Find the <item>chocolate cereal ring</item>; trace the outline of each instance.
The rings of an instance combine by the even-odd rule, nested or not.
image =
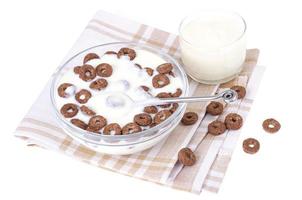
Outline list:
[[[176,92],[172,93],[172,97],[177,97],[181,96],[182,92],[182,91],[179,87],[178,89],[177,87]]]
[[[226,128],[225,124],[223,122],[216,120],[214,121],[209,124],[208,125],[208,133],[216,136],[221,134],[225,132]]]
[[[125,125],[122,129],[122,134],[125,135],[136,133],[142,131],[141,127],[135,123],[129,123]]]
[[[133,64],[139,69],[142,69],[141,65],[137,63]]]
[[[73,70],[75,74],[80,74],[81,68],[83,66],[76,66],[76,68],[75,66]]]
[[[144,68],[149,76],[153,76],[153,74],[154,70],[151,68],[147,67],[145,68]]]
[[[158,112],[158,110],[156,106],[147,106],[144,108],[144,112],[151,114],[154,114]]]
[[[146,92],[147,92],[151,89],[148,87],[143,85],[141,86],[140,87]]]
[[[97,59],[100,57],[95,53],[88,53],[84,58],[83,64],[84,64],[93,59]]]
[[[219,115],[223,113],[223,110],[224,108],[222,103],[216,101],[212,101],[211,103],[207,105],[206,110],[206,112],[210,114],[216,116],[214,115]]]
[[[86,81],[90,81],[93,80],[96,76],[96,72],[94,68],[90,65],[83,65],[80,70],[79,75],[79,76],[82,80],[88,82]]]
[[[134,116],[134,122],[139,125],[142,126],[147,126],[151,124],[152,122],[152,118],[149,114],[145,113],[141,113]]]
[[[169,78],[165,75],[163,74],[159,74],[155,76],[154,76],[152,80],[152,84],[154,88],[161,88],[169,84],[170,82]]]
[[[116,55],[118,54],[114,51],[108,51],[106,52],[105,53],[105,54],[110,55]]]
[[[179,105],[178,103],[173,103],[172,106],[172,108],[170,108],[171,113],[173,113],[178,109]]]
[[[241,128],[243,124],[243,118],[239,115],[235,113],[232,113],[228,114],[225,118],[225,124],[227,129],[232,130],[237,130]]]
[[[178,161],[185,166],[190,166],[194,165],[196,161],[196,157],[193,151],[189,148],[182,148],[178,153]]]
[[[75,98],[80,104],[82,104],[87,103],[89,99],[90,99],[92,95],[91,94],[88,90],[84,89],[80,90],[80,91],[76,93]]]
[[[155,69],[161,74],[167,74],[172,71],[173,67],[171,63],[165,63],[160,65]]]
[[[280,130],[281,126],[281,124],[276,120],[272,118],[268,118],[270,119],[267,119],[264,121],[262,125],[264,130],[269,133],[275,133]]]
[[[122,129],[119,124],[115,123],[110,123],[112,124],[109,124],[104,127],[103,134],[106,135],[121,135],[122,133]]]
[[[117,55],[118,57],[119,58],[124,55],[126,55],[131,59],[129,60],[133,60],[136,56],[136,54],[135,50],[128,48],[121,48],[118,53]]]
[[[76,104],[68,103],[64,105],[63,105],[61,109],[60,110],[61,114],[66,118],[71,118],[75,116],[75,114],[76,116],[78,112],[78,108]]]
[[[243,143],[243,147],[242,145],[244,152],[245,152],[249,154],[254,154],[258,152],[260,148],[260,144],[259,141],[253,138],[248,138],[244,140]]]
[[[88,126],[89,130],[92,130],[92,132],[96,132],[103,128],[103,127],[107,125],[107,121],[105,117],[104,119],[104,117],[100,115],[96,115],[96,116],[91,117],[88,123]]]
[[[197,113],[193,112],[186,112],[182,118],[181,121],[183,125],[191,125],[197,122],[198,118],[198,117]]]
[[[107,80],[106,80],[102,78],[101,78],[99,79],[98,79],[92,82],[91,83],[89,86],[90,88],[96,90],[100,90],[106,88],[108,84]]]
[[[166,92],[162,92],[158,94],[155,96],[158,98],[170,98],[171,96],[171,94]],[[165,108],[170,107],[171,104],[162,104],[164,105],[159,105],[160,107]]]
[[[91,116],[97,115],[96,114],[96,112],[95,112],[88,107],[84,105],[83,104],[80,108],[80,109],[82,112],[83,113],[86,115]]]
[[[170,117],[171,113],[169,110],[162,110],[158,112],[154,117],[154,122],[157,124],[159,124],[164,121],[169,117]]]
[[[66,98],[70,96],[70,94],[68,93],[66,93],[66,89],[70,87],[73,87],[73,84],[68,83],[65,83],[61,84],[58,88],[58,95],[63,98]]]
[[[86,130],[88,126],[85,122],[79,119],[71,119],[71,123],[79,128],[84,129],[82,130]]]
[[[112,74],[113,70],[111,65],[106,63],[103,63],[99,64],[96,68],[96,74],[101,77],[110,77]]]
[[[230,88],[238,93],[237,94],[238,99],[241,99],[245,97],[246,93],[246,89],[242,86],[237,85]]]

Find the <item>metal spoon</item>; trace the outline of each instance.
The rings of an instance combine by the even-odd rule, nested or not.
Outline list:
[[[116,108],[118,107],[122,107],[132,105],[132,106],[139,105],[160,105],[172,103],[189,103],[205,101],[210,101],[214,100],[223,99],[225,103],[231,103],[237,100],[237,93],[233,90],[229,89],[218,94],[210,96],[188,97],[165,98],[152,98],[140,101],[135,101],[132,99],[127,95],[123,93],[115,93],[107,97],[106,102],[108,106]]]

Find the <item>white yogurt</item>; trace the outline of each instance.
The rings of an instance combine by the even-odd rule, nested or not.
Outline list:
[[[182,83],[180,77],[175,77],[169,76],[170,84],[162,88],[153,88],[152,81],[153,76],[157,74],[156,67],[161,64],[166,63],[166,61],[157,55],[145,50],[136,50],[136,57],[134,60],[130,61],[128,56],[122,56],[119,60],[116,55],[112,55],[106,54],[97,59],[90,60],[87,64],[95,67],[99,64],[103,63],[107,63],[111,65],[113,69],[113,73],[110,77],[104,78],[108,81],[108,85],[105,89],[98,91],[92,90],[88,87],[92,81],[86,82],[82,80],[74,73],[72,68],[63,75],[59,81],[58,86],[63,83],[70,83],[76,86],[76,93],[82,89],[88,89],[93,95],[85,105],[89,107],[97,113],[97,115],[101,115],[106,118],[108,123],[117,123],[123,126],[129,122],[133,122],[133,118],[135,115],[143,112],[144,106],[142,105],[131,106],[128,101],[126,106],[117,108],[109,106],[106,101],[108,97],[117,93],[125,94],[135,101],[145,100],[150,98],[161,92],[169,92],[174,93],[178,87],[179,88],[183,89]],[[65,103],[74,103],[80,105],[75,99],[73,94],[68,98],[62,98],[56,94],[55,99],[58,111]],[[137,63],[142,66],[142,68],[148,67],[154,69],[154,73],[152,77],[149,76],[144,69],[140,69],[134,65]],[[87,123],[88,123],[90,117],[86,116],[79,111],[77,115],[74,117],[82,120]],[[143,85],[149,87],[150,89],[151,96],[139,87]],[[97,76],[94,80],[101,78]]]

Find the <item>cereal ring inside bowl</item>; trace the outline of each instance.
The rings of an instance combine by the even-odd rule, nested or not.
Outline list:
[[[154,122],[157,124],[159,124],[164,121],[169,117],[171,116],[171,112],[168,110],[162,110],[158,112],[154,117]]]
[[[225,118],[225,124],[227,129],[232,130],[237,130],[241,128],[243,124],[243,118],[239,115],[235,113],[232,113],[228,114]]]
[[[101,78],[99,79],[98,79],[92,82],[91,83],[89,86],[90,88],[95,90],[99,90],[103,89],[107,87],[108,83],[106,79]]]
[[[158,94],[155,96],[158,98],[170,98],[171,96],[171,94],[166,92],[162,92]],[[170,107],[171,104],[162,104],[164,105],[159,105],[160,107],[165,108]]]
[[[85,122],[79,119],[71,119],[71,123],[79,128],[84,129],[82,130],[86,130],[88,126]]]
[[[176,92],[172,93],[172,97],[177,97],[181,96],[182,92],[182,91],[179,87],[178,89],[177,87]]]
[[[88,107],[84,105],[83,104],[80,108],[80,109],[82,112],[83,113],[86,115],[91,116],[97,115],[96,114],[96,112],[95,112],[91,109]]]
[[[64,105],[63,105],[60,111],[62,115],[66,118],[71,118],[75,116],[75,114],[76,116],[78,112],[78,108],[76,104],[68,103]]]
[[[80,91],[76,93],[75,98],[78,102],[82,104],[87,103],[89,99],[90,99],[92,95],[91,94],[88,90],[84,89],[80,90]]]
[[[262,125],[264,130],[269,133],[275,133],[280,130],[281,126],[281,124],[276,120],[272,118],[268,118],[270,119],[267,119],[264,121]]]
[[[152,68],[146,67],[145,69],[147,73],[149,76],[153,76],[153,74],[154,70]]]
[[[73,70],[75,74],[80,74],[81,71],[81,67],[83,66],[76,66],[76,68],[75,66]]]
[[[101,77],[110,77],[112,74],[113,70],[111,65],[106,63],[103,63],[99,64],[96,68],[96,74]]]
[[[90,65],[86,65],[86,64],[82,66],[79,73],[79,76],[82,80],[88,82],[86,81],[90,81],[92,80],[96,77],[96,73],[95,69]]]
[[[193,112],[186,112],[182,118],[181,120],[182,124],[187,125],[191,125],[196,123],[198,119],[198,117],[197,113]]]
[[[156,106],[147,106],[144,108],[144,112],[151,114],[154,114],[158,112],[158,110]]]
[[[160,65],[155,69],[161,74],[167,74],[172,71],[173,67],[171,63],[165,63]]]
[[[106,135],[121,135],[122,133],[122,129],[119,124],[115,123],[110,123],[112,124],[109,124],[104,127],[103,134]]]
[[[241,99],[245,97],[246,93],[246,89],[242,86],[237,85],[230,88],[231,89],[237,92],[237,95],[238,99]]]
[[[128,48],[121,48],[118,53],[117,55],[119,59],[121,56],[127,55],[130,59],[131,60],[132,60],[136,57],[136,53],[135,50]]]
[[[214,115],[219,115],[223,113],[223,110],[224,108],[222,103],[216,101],[212,101],[206,108],[206,112],[210,114],[216,116]]]
[[[154,76],[152,80],[152,84],[154,88],[161,88],[169,84],[170,82],[169,78],[165,75],[163,74],[159,74],[155,76]]]
[[[116,55],[118,54],[114,51],[106,51],[105,54],[110,55]]]
[[[152,122],[152,118],[149,114],[145,113],[141,113],[134,116],[134,122],[139,125],[142,126],[147,126],[151,124]]]
[[[97,59],[100,57],[95,53],[89,53],[84,57],[83,64],[84,64],[93,59]]]
[[[173,103],[172,106],[172,108],[170,108],[170,112],[173,113],[178,109],[179,105],[178,103]]]
[[[65,83],[61,84],[58,88],[58,95],[63,98],[66,98],[72,95],[73,93],[74,95],[75,89],[75,88],[73,84],[68,83]],[[71,91],[66,91],[67,89]]]
[[[224,123],[220,121],[216,120],[212,122],[208,125],[208,133],[216,136],[221,134],[225,132],[226,131],[226,127]]]
[[[98,131],[103,128],[103,127],[107,125],[107,121],[105,117],[104,119],[104,117],[100,115],[96,115],[96,116],[91,117],[88,123],[88,127],[93,130]]]
[[[131,134],[135,133],[140,132],[142,131],[141,127],[135,123],[129,123],[125,125],[122,129],[122,134],[125,135]]]

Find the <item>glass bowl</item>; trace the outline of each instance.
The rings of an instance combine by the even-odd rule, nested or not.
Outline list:
[[[158,143],[170,134],[180,121],[186,109],[186,104],[179,104],[178,108],[171,116],[161,123],[153,127],[140,132],[127,135],[105,135],[86,131],[77,127],[70,123],[70,121],[62,116],[57,106],[55,97],[60,79],[66,72],[82,63],[84,57],[87,53],[94,52],[100,55],[104,54],[107,51],[117,51],[123,47],[128,47],[137,50],[145,50],[153,53],[159,56],[167,62],[172,63],[174,67],[174,71],[175,75],[180,77],[183,86],[182,89],[183,91],[182,96],[188,96],[189,86],[187,76],[182,67],[176,60],[162,51],[149,46],[147,46],[135,43],[123,42],[116,43],[111,43],[94,46],[85,50],[84,50],[70,58],[67,62],[62,65],[54,75],[51,85],[50,92],[52,105],[55,112],[55,115],[60,125],[66,132],[70,136],[77,141],[89,148],[98,152],[109,154],[120,155],[132,154],[150,148]]]

